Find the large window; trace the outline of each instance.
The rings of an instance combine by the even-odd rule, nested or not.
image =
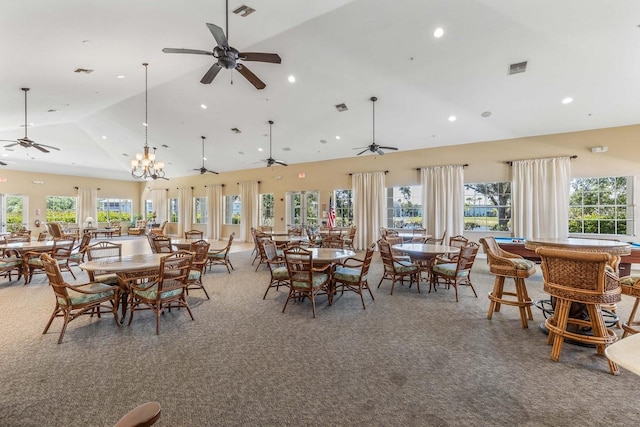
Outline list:
[[[207,197],[195,197],[193,200],[193,208],[194,210],[193,215],[195,224],[207,224],[208,220]]]
[[[178,221],[179,204],[179,200],[176,198],[170,198],[169,201],[169,222],[173,223],[177,223]]]
[[[352,190],[336,190],[334,193],[334,207],[336,214],[336,222],[335,220],[336,227],[348,227],[352,225],[354,220],[353,211],[353,203]]]
[[[417,228],[422,227],[423,208],[422,205],[422,191],[421,186],[402,186],[387,188],[387,227],[392,228]]]
[[[493,183],[477,183],[465,184],[465,195],[464,224],[465,230],[489,231],[509,231],[511,228],[511,182],[495,182]]]
[[[2,213],[0,213],[0,218],[4,216],[3,225],[6,227],[1,231],[14,232],[19,230],[23,227],[27,227],[26,220],[27,220],[26,215],[28,211],[28,200],[27,196],[21,195],[0,195],[0,199],[2,206]]]
[[[118,199],[98,198],[97,215],[98,222],[106,223],[112,221],[131,221],[132,200],[122,199]]]
[[[77,200],[76,197],[56,196],[46,196],[46,222],[55,222],[76,223],[76,204]]]
[[[569,215],[569,233],[626,235],[632,235],[634,230],[633,217],[633,184],[632,177],[604,177],[600,178],[579,178],[571,180]]]
[[[259,225],[266,225],[270,226],[274,225],[274,193],[267,193],[265,194],[260,194],[260,211],[259,215],[260,221]]]
[[[239,195],[224,196],[224,225],[240,224],[241,201]]]

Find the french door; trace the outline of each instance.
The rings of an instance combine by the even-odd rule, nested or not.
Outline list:
[[[24,227],[28,228],[28,199],[26,195],[4,194],[0,194],[0,216],[1,232],[11,232],[16,231]]]
[[[319,210],[318,195],[318,191],[302,191],[286,192],[287,227],[307,227],[314,228],[318,226],[318,214]]]

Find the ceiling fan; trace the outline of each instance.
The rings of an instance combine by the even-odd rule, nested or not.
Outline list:
[[[373,112],[373,134],[372,143],[365,147],[357,147],[353,149],[361,149],[366,148],[356,155],[360,155],[365,153],[369,151],[373,153],[379,153],[377,154],[382,155],[386,154],[381,150],[391,150],[396,151],[399,149],[395,147],[386,146],[382,146],[375,143],[375,103],[378,99],[375,97],[371,97]]]
[[[51,149],[59,151],[59,148],[48,145],[36,143],[36,142],[28,138],[27,133],[28,124],[27,119],[27,92],[31,89],[27,88],[21,88],[22,91],[24,91],[25,99],[25,135],[23,138],[19,138],[15,140],[0,140],[1,141],[12,142],[14,143],[3,146],[5,147],[11,147],[17,145],[19,145],[25,148],[30,148],[32,147],[41,151],[45,153],[49,153],[49,149]]]
[[[284,166],[288,166],[289,165],[284,162],[279,160],[274,159],[272,156],[272,135],[271,130],[274,123],[271,119],[268,122],[270,126],[269,129],[269,141],[270,147],[269,154],[269,158],[262,161],[267,163],[267,167],[270,167],[276,164]]]
[[[226,33],[222,28],[210,23],[206,24],[216,41],[217,46],[211,51],[177,48],[165,48],[161,50],[166,53],[176,53],[206,55],[210,55],[217,59],[217,62],[213,64],[205,74],[200,81],[203,84],[210,84],[222,68],[229,69],[235,69],[259,90],[264,89],[267,85],[263,82],[244,65],[237,62],[238,60],[264,62],[281,64],[281,59],[278,54],[269,53],[247,52],[240,52],[236,49],[230,46],[228,42],[228,0],[226,2]]]
[[[219,173],[212,170],[208,170],[205,166],[205,163],[204,163],[206,159],[205,156],[204,146],[206,137],[205,136],[201,136],[202,140],[202,167],[193,169],[194,170],[196,170],[200,172],[200,174],[203,174],[207,172],[215,174]]]

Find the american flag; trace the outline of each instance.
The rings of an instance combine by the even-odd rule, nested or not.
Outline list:
[[[336,213],[334,207],[333,208],[332,198],[330,197],[329,209],[328,218],[328,227],[330,228],[334,228],[335,226]]]

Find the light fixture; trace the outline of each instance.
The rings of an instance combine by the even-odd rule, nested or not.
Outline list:
[[[451,122],[455,122],[457,119],[457,117],[453,115],[449,116],[448,120]]]
[[[562,104],[569,104],[573,102],[573,98],[569,97],[564,97],[566,98],[562,99]]]
[[[90,217],[87,217],[85,221],[86,223],[89,228],[93,227],[93,222],[95,221],[93,217],[89,216]]]
[[[434,37],[437,38],[441,38],[443,36],[444,32],[444,30],[443,29],[439,27],[440,28],[436,28],[433,34]]]
[[[156,160],[155,147],[153,149],[153,153],[149,153],[148,138],[148,78],[147,80],[148,63],[143,63],[145,70],[145,138],[144,153],[136,153],[136,158],[131,160],[132,176],[135,178],[139,178],[147,180],[155,180],[161,178],[165,180],[164,163]]]

